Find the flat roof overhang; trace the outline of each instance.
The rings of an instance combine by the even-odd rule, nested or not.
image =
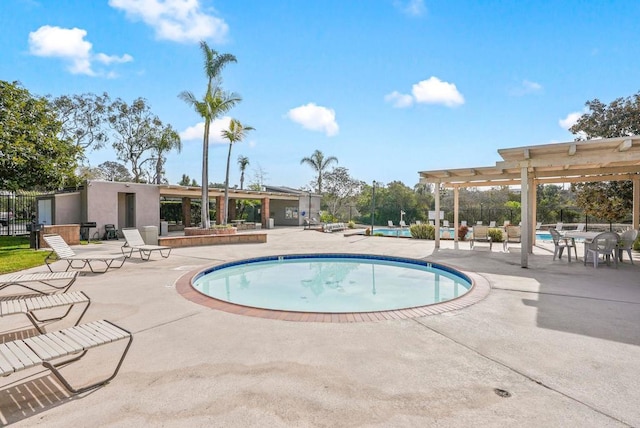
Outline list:
[[[296,201],[300,199],[300,195],[285,193],[232,189],[230,188],[228,193],[229,199],[260,199],[267,198],[277,200],[294,200]],[[182,198],[186,197],[196,199],[200,199],[202,194],[202,187],[171,185],[159,185],[160,197],[171,197]],[[209,197],[215,197],[224,196],[224,189],[216,188],[209,188]]]

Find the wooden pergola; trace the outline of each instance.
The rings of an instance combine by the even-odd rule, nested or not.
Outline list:
[[[522,247],[521,266],[526,268],[528,264],[528,255],[532,252],[535,235],[536,213],[536,184],[631,180],[633,184],[633,228],[637,229],[640,225],[640,136],[625,137],[510,148],[497,150],[503,160],[496,162],[494,167],[484,167],[423,171],[419,172],[421,183],[436,184],[435,199],[435,211],[440,212],[440,187],[454,188],[454,228],[458,229],[458,206],[459,188],[519,185],[521,190]],[[440,247],[439,233],[435,233],[436,248]],[[435,225],[439,231],[440,219],[436,214]],[[459,245],[457,233],[454,233],[455,246]]]

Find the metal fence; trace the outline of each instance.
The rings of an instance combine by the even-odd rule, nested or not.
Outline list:
[[[37,205],[36,198],[41,193],[31,192],[18,192],[0,191],[0,235],[10,236],[25,235],[29,233],[27,225],[31,223],[35,218]]]

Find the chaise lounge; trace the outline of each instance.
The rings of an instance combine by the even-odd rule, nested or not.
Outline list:
[[[42,294],[49,294],[50,290],[44,291],[31,285],[26,284],[39,283],[47,287],[54,288],[50,293],[62,292],[66,292],[76,280],[78,272],[73,272],[38,273],[28,274],[21,274],[17,273],[0,275],[0,290],[4,289],[11,286],[18,286]]]
[[[152,252],[157,250],[163,258],[168,258],[171,252],[171,247],[158,245],[146,244],[137,228],[130,228],[121,230],[126,242],[121,248],[122,253],[125,258],[130,258],[134,251],[138,251],[142,260],[149,260]]]
[[[67,271],[71,268],[76,269],[81,269],[88,265],[91,271],[95,273],[104,273],[110,268],[120,268],[126,260],[126,257],[115,254],[76,254],[60,235],[53,234],[49,235],[44,235],[43,238],[51,249],[51,253],[45,258],[45,263],[52,273],[51,263],[60,260],[67,261],[68,265],[65,271]],[[96,261],[104,263],[107,267],[102,271],[95,271],[91,263]],[[122,262],[117,266],[112,266],[113,262],[122,259]],[[82,262],[81,266],[74,265],[74,262]]]

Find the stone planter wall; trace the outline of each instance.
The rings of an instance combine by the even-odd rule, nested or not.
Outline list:
[[[184,228],[185,236],[192,236],[215,235],[235,235],[237,231],[236,227],[226,228],[221,228],[205,229],[192,227],[190,228]]]

